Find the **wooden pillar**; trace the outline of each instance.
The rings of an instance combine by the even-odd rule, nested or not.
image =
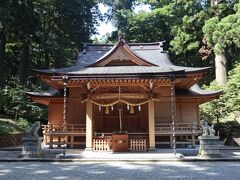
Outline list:
[[[155,118],[154,107],[154,102],[152,101],[151,100],[148,104],[148,111],[149,127],[149,150],[155,150],[155,120],[154,116]]]
[[[90,102],[86,102],[86,146],[85,150],[93,151],[92,150],[92,146],[93,138],[92,140],[93,135],[92,130],[92,111],[93,111],[92,107],[92,103]]]

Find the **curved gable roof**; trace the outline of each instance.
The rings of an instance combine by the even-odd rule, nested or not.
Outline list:
[[[123,38],[119,38],[118,42],[115,46],[110,44],[84,44],[84,49],[80,54],[76,63],[70,67],[56,69],[44,70],[33,70],[39,74],[54,75],[60,75],[67,74],[65,75],[84,77],[82,76],[91,77],[103,75],[128,75],[130,74],[136,76],[139,74],[143,75],[143,74],[151,76],[154,74],[165,74],[180,73],[185,76],[188,74],[192,74],[206,72],[208,68],[199,68],[185,67],[177,66],[173,65],[169,58],[168,53],[164,52],[162,46],[163,42],[143,43],[132,43],[128,44]],[[107,58],[112,56],[116,56],[112,59],[117,59],[119,54],[123,52],[130,56],[129,60],[135,59],[133,63],[129,66],[125,66],[120,64],[116,66],[112,66],[112,64],[107,65],[112,60]],[[118,53],[114,53],[122,47],[122,51],[116,55]]]
[[[122,37],[120,37],[117,43],[113,48],[98,59],[93,63],[87,66],[89,67],[104,66],[111,62],[115,57],[116,59],[117,60],[122,61],[126,58],[133,62],[135,65],[146,66],[157,66],[157,65],[143,58],[138,54],[131,49],[130,47]],[[116,57],[116,53],[118,55],[120,55],[120,57]],[[122,56],[124,57],[121,57]],[[121,59],[122,58],[124,59]]]
[[[127,44],[129,49],[131,50],[133,54],[134,54],[145,61],[149,62],[151,64],[159,66],[164,65],[173,65],[169,58],[168,53],[164,52],[162,48],[162,43],[164,42],[154,42],[152,43],[131,43]],[[107,56],[109,51],[113,51],[114,48],[115,50],[116,44],[115,46],[111,44],[89,44],[85,43],[83,52],[79,53],[78,57],[77,62],[74,66],[78,66],[79,70],[81,68],[86,68],[84,67],[90,66],[103,58]]]

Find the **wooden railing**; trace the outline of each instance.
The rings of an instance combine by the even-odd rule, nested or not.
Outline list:
[[[201,134],[202,132],[202,130],[200,124],[190,123],[175,123],[175,134],[180,134],[178,135],[184,134],[182,135]],[[170,123],[156,123],[155,126],[155,134],[161,135],[162,134],[173,134],[173,125]]]
[[[200,125],[201,124],[189,123],[176,123],[175,126],[175,132],[173,132],[173,125],[170,123],[156,123],[155,126],[155,135],[158,136],[168,136],[170,137],[170,141],[163,141],[157,142],[156,140],[156,144],[169,144],[171,148],[172,146],[173,148],[173,133],[175,133],[175,136],[178,136],[180,140],[176,141],[176,144],[191,144],[193,148],[194,147],[196,142],[195,136],[202,134],[202,129]],[[190,140],[189,138],[190,136]]]
[[[146,139],[130,139],[130,151],[146,151],[147,147],[147,144],[146,141],[147,143]]]
[[[112,147],[112,140],[111,136],[108,138],[94,138],[93,141],[93,151],[110,151]]]
[[[55,145],[59,146],[66,144],[72,148],[76,145],[85,145],[86,128],[86,124],[66,124],[66,131],[64,131],[64,126],[59,124],[49,124],[42,126],[44,139],[44,143],[51,148]],[[175,123],[175,135],[178,136],[177,140],[177,144],[192,144],[193,148],[195,145],[195,137],[201,134],[202,130],[199,124],[191,123]],[[171,123],[155,123],[155,134],[156,138],[159,137],[159,140],[156,140],[156,144],[170,144],[171,147],[173,143],[173,132]],[[148,132],[140,132],[136,133],[128,133],[129,137],[129,146],[131,151],[141,151],[148,147]],[[93,147],[95,151],[107,151],[111,149],[111,141],[105,138],[104,140],[98,137],[99,135],[106,137],[106,136],[110,136],[114,133],[94,133],[95,137],[97,137],[93,139]],[[170,138],[169,142],[161,140],[161,136],[169,136]],[[141,142],[146,139],[146,142]],[[131,138],[133,140],[131,143]]]
[[[84,136],[86,135],[86,125],[84,124],[67,124],[66,127],[66,131],[64,131],[64,125],[56,124],[49,124],[47,125],[42,125],[43,135],[44,139],[44,143],[45,145],[49,145],[50,148],[53,148],[53,145],[58,145],[60,148],[60,146],[65,144],[70,145],[70,146],[72,149],[74,145],[85,144],[85,142],[78,142],[74,140],[75,137]]]
[[[60,124],[49,124],[47,125],[42,125],[43,131],[43,132],[50,133],[58,133],[58,132],[62,133],[64,130],[64,125]],[[67,124],[66,127],[66,133],[85,133],[86,131],[86,125],[84,124]]]

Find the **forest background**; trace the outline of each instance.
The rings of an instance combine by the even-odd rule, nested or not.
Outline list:
[[[44,69],[65,67],[75,63],[77,55],[82,49],[84,42],[103,43],[115,43],[119,35],[124,36],[128,42],[148,42],[165,41],[164,48],[169,51],[170,59],[177,65],[193,67],[212,67],[207,76],[199,84],[205,89],[223,89],[223,95],[218,99],[201,106],[201,118],[213,123],[221,123],[231,122],[231,127],[239,119],[240,105],[240,6],[239,0],[110,0],[0,0],[0,118],[9,118],[24,125],[38,121],[47,122],[47,109],[32,102],[26,97],[25,92],[30,91],[47,91],[48,87],[37,79],[31,71],[33,69]],[[98,24],[103,21],[112,23],[116,30],[106,34],[100,38],[96,38]],[[138,5],[145,5],[149,7],[149,11],[133,11]],[[99,9],[100,3],[108,7],[108,11],[102,15]]]

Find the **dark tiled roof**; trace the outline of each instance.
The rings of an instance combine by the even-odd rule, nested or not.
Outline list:
[[[118,75],[127,74],[136,74],[134,75],[141,74],[154,74],[171,73],[176,72],[174,73],[183,72],[187,72],[185,73],[193,72],[197,72],[205,70],[209,68],[197,68],[183,67],[171,65],[166,65],[162,66],[114,66],[94,67],[89,67],[80,69],[76,66],[71,66],[73,67],[59,69],[43,70],[35,70],[35,71],[48,74],[48,73],[53,74],[58,74],[79,75],[105,75],[116,74],[114,75],[120,74]]]
[[[26,92],[27,95],[41,97],[55,97],[60,95],[59,91],[55,89],[51,88],[47,91],[45,92]]]
[[[173,73],[193,73],[198,72],[205,71],[209,68],[200,68],[182,67],[173,65],[170,60],[167,52],[163,51],[162,46],[162,42],[157,42],[153,43],[133,43],[127,44],[135,54],[142,59],[156,66],[115,66],[93,67],[87,67],[90,65],[97,62],[117,45],[101,44],[85,44],[84,47],[83,52],[80,53],[77,60],[77,63],[70,67],[57,69],[43,70],[34,70],[37,72],[56,75],[59,74],[66,74],[74,76],[85,76],[90,77],[90,76],[111,75],[117,76],[118,74],[121,78],[124,75],[132,75],[137,76],[145,74],[153,76],[156,74]],[[176,90],[176,96],[197,96],[220,95],[222,91],[203,91],[197,84],[186,90]],[[44,97],[59,96],[59,92],[55,92],[51,92],[43,93],[36,93],[28,92],[29,95],[34,96],[40,96]],[[106,77],[112,77],[108,76]]]
[[[163,51],[163,50],[161,46],[162,42],[158,42],[156,43],[139,43],[129,44],[129,46],[132,50],[135,53],[140,57],[153,64],[155,64],[159,66],[162,65],[172,65],[167,52]],[[84,51],[79,54],[77,64],[78,68],[83,68],[98,61],[98,60],[114,47],[113,45],[101,45],[87,44],[84,50]]]
[[[92,70],[93,69],[89,69],[83,70],[88,66],[96,62],[102,57],[106,55],[114,46],[105,44],[100,45],[92,44],[87,44],[86,46],[85,44],[85,49],[79,55],[77,61],[73,66],[65,68],[54,69],[46,70],[37,70],[35,71],[46,73],[67,73],[71,72],[72,75],[76,72],[81,72],[79,73],[86,72],[88,75]],[[163,70],[163,72],[174,71],[174,70],[178,71],[179,69],[183,70],[185,69],[189,69],[189,68],[173,66],[171,62],[167,53],[163,51],[161,46],[162,42],[157,42],[159,43],[137,43],[129,44],[130,47],[132,51],[138,55],[138,56],[147,61],[158,66],[162,66],[159,68],[158,67],[159,73]],[[104,71],[103,71],[99,69],[97,73],[98,75],[98,72],[102,72],[108,74],[110,74],[108,72],[110,68],[102,68],[106,70]],[[124,70],[128,71],[131,67],[128,67],[124,66],[122,70],[120,66],[121,72]],[[139,66],[136,71],[137,73],[141,73],[141,69]],[[157,68],[150,72],[148,68],[149,73],[156,73]],[[145,67],[142,67],[143,73],[147,71]],[[164,67],[163,66],[167,65],[168,66]]]
[[[93,74],[91,75],[98,74],[126,74],[131,73],[129,74],[154,73],[168,73],[181,71],[186,72],[193,72],[205,70],[208,68],[194,68],[186,67],[174,66],[170,60],[168,54],[162,48],[162,42],[157,42],[153,43],[133,43],[128,44],[132,51],[138,56],[144,60],[153,64],[157,66],[116,66],[109,67],[111,66],[105,67],[87,67],[90,65],[97,62],[109,53],[113,48],[118,45],[101,44],[103,45],[97,44],[85,44],[83,52],[80,53],[78,57],[77,63],[70,67],[64,68],[45,70],[34,70],[37,72],[46,73],[53,74],[51,73],[58,74],[75,74],[84,75],[82,74],[88,75]]]
[[[198,86],[200,85],[196,84],[194,85],[190,88],[186,90],[176,90],[176,96],[202,96],[215,95],[219,95],[223,92],[221,90],[217,91],[211,90],[203,90]]]
[[[168,65],[173,65],[169,58],[168,53],[164,52],[163,52],[159,49],[152,49],[148,50],[135,50],[136,53],[143,58],[154,64],[159,65],[157,66]]]

